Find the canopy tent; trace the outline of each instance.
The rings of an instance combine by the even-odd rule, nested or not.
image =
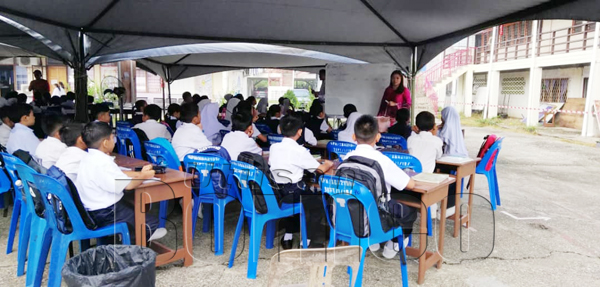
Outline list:
[[[79,94],[85,92],[85,69],[96,63],[94,59],[98,56],[178,45],[206,43],[237,42],[270,44],[328,53],[372,63],[395,63],[413,73],[447,47],[459,40],[484,28],[503,23],[532,19],[567,19],[599,21],[600,0],[506,0],[502,1],[480,0],[449,1],[445,0],[398,1],[380,0],[337,0],[325,1],[303,0],[255,0],[215,1],[183,0],[177,1],[101,0],[93,1],[63,0],[59,2],[40,0],[4,0],[0,5],[0,19],[43,43],[52,50],[37,53],[63,60],[75,68],[77,79],[81,79]],[[84,100],[78,102],[78,111],[86,108]],[[26,44],[8,43],[23,48]]]
[[[39,56],[33,53],[29,52],[28,52],[22,49],[8,45],[2,44],[0,42],[0,59],[6,58],[21,57],[35,57]]]

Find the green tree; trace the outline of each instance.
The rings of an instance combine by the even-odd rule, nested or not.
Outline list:
[[[298,104],[300,104],[296,96],[292,90],[288,90],[283,96],[285,98],[289,99],[291,104],[295,107],[293,108],[297,108],[301,105]]]

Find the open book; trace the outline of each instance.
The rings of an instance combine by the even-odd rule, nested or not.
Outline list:
[[[448,174],[421,173],[412,177],[413,180],[421,182],[430,183],[439,183],[449,178]]]
[[[467,162],[474,160],[468,157],[447,156],[444,156],[440,158],[436,161],[444,162],[453,163],[459,164]]]

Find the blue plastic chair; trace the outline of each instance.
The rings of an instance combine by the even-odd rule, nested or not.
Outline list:
[[[476,173],[485,175],[487,179],[489,188],[491,207],[492,205],[492,210],[496,210],[496,206],[501,204],[498,186],[498,182],[496,170],[496,163],[500,150],[501,150],[503,138],[498,138],[495,142],[488,150],[483,157],[479,163],[476,168]]]
[[[284,136],[279,134],[268,134],[267,136],[269,144],[279,143],[283,140]]]
[[[275,234],[275,224],[278,219],[289,217],[299,213],[300,217],[302,246],[307,248],[307,238],[305,216],[304,209],[302,203],[295,203],[293,204],[283,203],[279,205],[273,190],[263,172],[257,169],[253,166],[247,163],[236,161],[231,161],[231,165],[233,169],[233,176],[239,184],[241,188],[241,198],[242,208],[236,229],[228,267],[231,268],[234,262],[236,250],[241,230],[245,220],[247,218],[250,231],[249,254],[248,263],[247,278],[252,279],[256,279],[257,266],[263,229],[267,224],[267,241],[266,248],[270,250],[273,246],[273,241]],[[261,187],[268,210],[267,213],[262,214],[257,212],[254,201],[254,196],[250,187],[251,181]]]
[[[405,138],[399,135],[387,133],[381,133],[381,140],[377,143],[386,147],[400,146],[402,149],[407,150],[407,142]]]
[[[337,129],[333,130],[331,132],[332,139],[336,141],[338,140],[338,135],[341,130]]]
[[[12,183],[8,177],[5,172],[0,169],[0,208],[6,208],[4,200],[4,196],[3,194],[9,191],[12,185]]]
[[[213,204],[214,229],[215,247],[215,255],[223,255],[224,229],[224,217],[227,204],[237,199],[237,192],[232,183],[231,170],[230,164],[227,160],[215,155],[198,153],[185,155],[184,160],[185,170],[198,176],[198,191],[195,191],[196,186],[192,188],[193,201],[192,216],[198,213],[201,203]],[[227,194],[217,194],[210,173],[214,171],[220,171],[227,180]],[[197,220],[195,218],[192,223],[192,234],[195,234]],[[208,222],[210,218],[209,214],[205,214],[204,218],[204,222]]]
[[[146,154],[149,162],[155,165],[167,167],[171,169],[180,170],[181,165],[175,152],[172,146],[169,141],[163,138],[155,138],[154,140],[148,141],[144,143],[145,149]],[[159,220],[159,227],[165,227],[166,223],[167,212],[168,206],[168,201],[160,201]]]
[[[401,227],[393,228],[386,232],[383,231],[381,224],[377,205],[371,192],[363,185],[353,180],[336,176],[325,175],[320,178],[320,186],[323,193],[323,201],[325,208],[326,217],[330,226],[330,235],[329,248],[334,248],[338,240],[347,242],[351,245],[358,245],[362,247],[361,261],[358,270],[351,270],[357,273],[355,286],[362,286],[362,275],[366,252],[370,245],[385,242],[397,237],[401,248],[400,263],[402,278],[402,286],[408,286],[408,280],[405,249],[403,247],[403,235]],[[364,207],[368,219],[370,232],[368,236],[363,238],[357,236],[354,229],[348,206],[349,201],[359,201]],[[325,194],[331,196],[335,205],[335,218],[330,218]]]
[[[256,128],[263,134],[272,134],[273,132],[268,125],[265,124],[255,123]]]
[[[327,150],[327,155],[329,159],[332,159],[332,154],[335,154],[341,160],[342,156],[344,156],[348,153],[354,150],[355,150],[357,145],[354,143],[347,142],[334,140],[335,141],[329,141],[326,146]]]
[[[116,134],[118,140],[119,146],[118,150],[119,154],[127,156],[138,159],[143,159],[142,155],[142,151],[140,141],[137,135],[132,128],[125,127],[125,125],[121,126],[117,125]]]
[[[32,174],[34,182],[42,197],[43,198],[50,198],[51,195],[59,199],[70,220],[72,227],[72,232],[68,234],[61,233],[57,226],[55,215],[56,210],[49,200],[43,200],[46,212],[45,216],[52,231],[51,257],[49,269],[48,284],[49,287],[59,287],[62,279],[61,275],[61,271],[65,261],[69,245],[72,241],[103,237],[118,234],[122,234],[122,243],[126,245],[130,245],[130,236],[126,223],[119,223],[91,230],[86,227],[69,193],[59,182],[52,178],[41,174]],[[40,254],[40,261],[45,262],[48,256],[47,252]]]
[[[408,169],[406,168],[412,169],[415,173],[422,173],[422,165],[420,161],[414,156],[407,154],[396,152],[384,152],[382,153],[391,159],[396,165],[402,169]],[[429,207],[427,210],[427,228],[428,236],[432,236],[432,224],[431,211]]]

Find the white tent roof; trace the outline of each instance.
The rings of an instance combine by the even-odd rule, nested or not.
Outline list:
[[[78,53],[78,34],[81,30],[88,36],[86,60],[89,65],[94,64],[93,57],[160,47],[190,44],[226,42],[237,42],[271,44],[328,53],[372,63],[394,62],[403,67],[408,66],[414,46],[419,48],[418,61],[420,68],[445,48],[462,38],[487,27],[502,23],[530,19],[561,19],[600,20],[600,0],[580,0],[576,1],[556,0],[545,1],[541,0],[463,0],[459,1],[437,0],[397,0],[330,0],[326,1],[304,0],[224,0],[220,1],[182,0],[177,1],[103,0],[90,1],[70,0],[53,1],[41,0],[3,0],[0,6],[0,19],[43,42],[51,51],[44,51],[44,55],[68,61],[75,60]],[[12,44],[24,48],[24,44]]]

